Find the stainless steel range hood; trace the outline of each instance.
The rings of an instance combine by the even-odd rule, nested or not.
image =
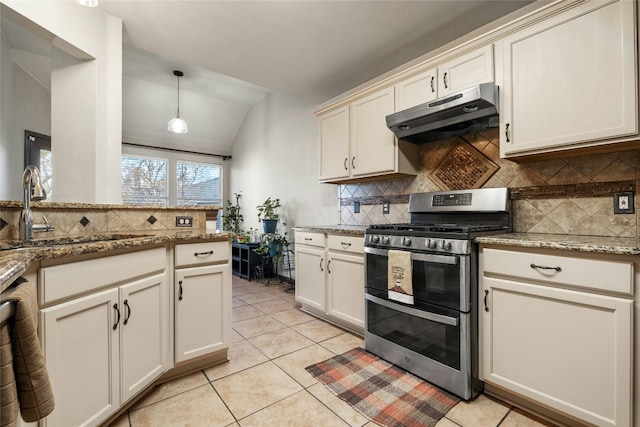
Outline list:
[[[412,142],[420,143],[444,139],[459,135],[476,132],[486,129],[499,126],[498,114],[499,110],[499,93],[498,86],[493,83],[484,83],[477,86],[463,90],[455,94],[413,107],[393,114],[386,117],[387,126],[401,139]]]

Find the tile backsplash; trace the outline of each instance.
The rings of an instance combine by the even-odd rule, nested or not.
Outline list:
[[[99,205],[68,203],[33,203],[32,208],[35,223],[42,223],[44,217],[55,226],[54,230],[44,233],[34,233],[34,239],[50,238],[112,233],[135,233],[174,230],[188,232],[200,232],[205,230],[208,212],[212,212],[214,221],[217,214],[217,208],[210,211],[196,208],[180,207],[169,208],[149,206],[128,207],[121,205]],[[12,202],[6,202],[0,206],[0,240],[15,240],[19,238],[18,227],[22,203]],[[189,215],[192,219],[192,227],[177,227],[175,217]]]
[[[409,221],[408,206],[408,195],[412,193],[444,190],[436,184],[435,173],[453,147],[461,143],[470,145],[499,167],[481,187],[509,187],[512,191],[513,230],[517,232],[550,233],[602,236],[640,237],[640,214],[637,208],[637,189],[640,185],[640,150],[636,150],[516,163],[499,157],[499,137],[497,128],[485,132],[419,145],[418,152],[421,169],[417,176],[340,185],[341,224],[364,225],[378,223],[400,223]],[[636,196],[636,212],[632,214],[613,214],[613,194],[619,191],[633,191]],[[382,214],[382,202],[390,202],[390,214]],[[360,203],[359,214],[354,212],[355,201]]]

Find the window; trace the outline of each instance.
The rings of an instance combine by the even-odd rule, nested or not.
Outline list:
[[[221,205],[220,188],[220,183],[221,167],[216,165],[183,161],[179,160],[176,164],[176,171],[177,191],[176,196],[178,205]]]
[[[209,156],[167,151],[149,148],[135,148],[124,143],[121,165],[122,202],[128,204],[174,206],[222,205],[223,196],[222,192],[223,168],[221,164],[216,163],[216,159]],[[221,214],[216,220],[216,229],[222,229]]]
[[[127,156],[123,155],[121,159],[121,176],[122,198],[123,203],[127,204],[146,205],[168,205],[168,192],[167,169],[168,160],[164,159],[157,159],[134,156]]]

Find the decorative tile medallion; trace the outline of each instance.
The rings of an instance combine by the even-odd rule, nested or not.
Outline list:
[[[448,153],[429,176],[438,186],[444,190],[454,190],[461,189],[480,188],[484,183],[488,181],[499,168],[499,166],[486,157],[484,155],[462,139],[458,139]]]
[[[157,220],[152,214],[148,219],[147,217],[147,222],[148,222],[153,225]]]
[[[85,227],[90,223],[89,219],[86,218],[86,216],[83,216],[81,220],[79,221],[82,226]]]

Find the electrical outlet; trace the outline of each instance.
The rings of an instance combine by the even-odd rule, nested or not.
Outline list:
[[[176,219],[176,226],[179,227],[192,227],[193,225],[193,218],[190,216],[177,216]]]
[[[353,205],[354,213],[360,213],[360,202],[356,201],[355,201]]]
[[[382,210],[383,214],[389,214],[390,210],[390,206],[389,202],[384,202],[382,205]]]
[[[614,193],[614,214],[632,214],[635,212],[634,205],[634,192],[630,191]]]

